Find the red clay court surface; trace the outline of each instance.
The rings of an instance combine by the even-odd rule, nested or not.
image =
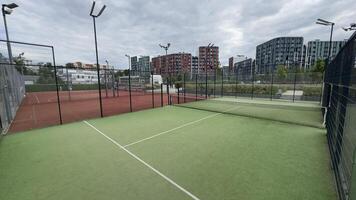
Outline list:
[[[16,116],[9,129],[9,133],[13,133],[32,129],[45,127],[60,124],[57,99],[57,95],[55,91],[48,92],[35,92],[27,93],[17,112]],[[100,117],[100,107],[98,91],[93,90],[91,91],[71,91],[69,96],[69,91],[62,91],[59,93],[62,117],[63,123],[67,123],[92,118]],[[108,116],[130,112],[129,93],[128,91],[119,91],[119,97],[116,92],[114,97],[112,90],[108,90],[108,96],[106,96],[105,90],[102,90],[102,95],[103,115]],[[131,93],[132,99],[132,111],[137,111],[152,108],[152,92],[135,91]],[[161,92],[155,92],[153,96],[154,98],[154,107],[161,107]],[[167,105],[168,101],[167,94],[163,93],[163,105]]]

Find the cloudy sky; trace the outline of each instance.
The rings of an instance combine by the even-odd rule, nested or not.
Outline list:
[[[356,4],[353,0],[198,0],[102,0],[97,2],[97,8],[106,3],[107,8],[97,21],[100,64],[104,64],[106,58],[112,64],[120,68],[127,68],[127,59],[124,54],[156,56],[163,53],[158,44],[173,43],[169,52],[190,52],[194,55],[197,54],[198,46],[213,43],[220,48],[220,59],[223,65],[228,63],[228,57],[239,54],[255,58],[255,46],[274,37],[283,36],[303,36],[305,41],[316,39],[328,40],[329,34],[329,27],[315,25],[316,18],[322,18],[336,22],[334,39],[339,40],[347,39],[352,33],[342,31],[339,27],[348,25],[352,22],[356,22]],[[57,63],[62,64],[69,62],[80,61],[88,63],[95,63],[95,56],[92,19],[88,16],[92,0],[4,0],[5,3],[16,2],[19,6],[8,18],[8,23],[10,38],[12,40],[54,45],[56,53]],[[17,45],[13,46],[14,56],[25,51],[25,57],[36,60],[49,61],[50,55],[48,50],[36,48],[25,48]],[[6,38],[2,19],[0,29],[1,40]],[[6,51],[6,46],[2,42],[0,52]]]

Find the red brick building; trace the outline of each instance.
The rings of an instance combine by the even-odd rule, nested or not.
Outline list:
[[[170,54],[162,56],[160,56],[152,58],[152,65],[155,74],[160,74],[164,75],[173,74],[171,75],[182,73],[190,73],[191,69],[191,61],[192,57],[190,53],[176,53],[174,54]]]
[[[211,74],[219,67],[219,47],[213,46],[214,47],[202,46],[200,47],[199,48],[199,72],[201,73],[205,73],[205,69],[207,69],[207,72]]]

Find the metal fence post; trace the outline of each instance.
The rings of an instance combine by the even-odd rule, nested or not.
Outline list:
[[[132,103],[131,88],[131,71],[129,68],[128,72],[129,76],[129,98],[130,112],[132,112]]]
[[[238,71],[236,68],[235,77],[235,98],[237,98],[238,84]]]
[[[223,88],[224,90],[224,77],[223,68],[221,71],[221,81],[222,79],[221,86],[221,97],[223,97],[224,93]]]
[[[161,106],[162,108],[164,103],[163,100],[164,102],[163,97],[163,83],[160,84],[161,92]]]
[[[166,90],[167,94],[168,105],[170,105],[170,104],[169,98],[170,99],[169,95],[170,97],[169,92],[169,79],[167,76],[167,92]]]
[[[296,86],[297,73],[295,69],[294,80],[294,84],[293,97],[293,102],[295,102],[295,98]]]
[[[270,96],[270,100],[273,100],[273,92],[274,78],[274,70],[272,67],[271,79],[271,83]]]
[[[254,88],[255,74],[254,70],[253,68],[252,77],[252,82],[251,95],[251,99],[253,99],[254,95]]]
[[[151,82],[152,92],[152,106],[154,109],[154,85],[153,80],[154,82],[153,75],[153,70],[151,73],[151,80],[152,84]]]
[[[197,99],[198,96],[198,80],[197,82],[198,78],[198,74],[195,74],[195,94],[196,92],[195,97],[196,95],[196,101],[198,98]]]
[[[183,91],[184,99],[184,103],[186,103],[186,73],[183,73]]]
[[[323,94],[323,90],[324,86],[323,88],[324,82],[323,84],[324,77],[324,73],[322,73],[322,84],[320,90],[320,100],[319,101],[321,106],[322,104],[322,100],[323,102],[322,98]]]
[[[208,96],[208,74],[206,69],[205,80],[205,97],[207,100]]]
[[[215,94],[213,94],[215,99],[216,95],[216,71],[217,71],[215,68],[214,73],[214,80],[213,93]]]
[[[62,120],[61,107],[59,93],[58,81],[57,72],[56,64],[55,59],[54,47],[53,46],[51,47],[52,53],[52,59],[54,67],[54,69],[55,80],[56,86],[57,100],[58,106],[59,116],[60,124],[64,123],[63,122]],[[102,111],[101,109],[101,113],[102,115]]]
[[[177,93],[178,97],[177,95],[178,99],[177,103],[178,102],[179,105],[180,103],[180,89],[179,91],[180,87],[178,87],[177,90],[178,90]]]

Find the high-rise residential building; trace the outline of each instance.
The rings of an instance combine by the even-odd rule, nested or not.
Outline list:
[[[137,56],[133,56],[132,58],[131,56],[131,75],[138,75],[138,70],[139,72],[138,65],[138,60]]]
[[[207,73],[211,74],[215,72],[215,68],[216,70],[218,68],[220,63],[219,60],[219,47],[214,46],[210,47],[206,46],[200,46],[199,49],[199,73],[205,73],[205,70],[207,70]]]
[[[192,56],[192,60],[191,71],[192,74],[198,74],[199,60],[198,56]]]
[[[248,58],[243,55],[238,55],[234,57],[230,57],[229,59],[229,63],[228,72],[229,74],[233,74],[234,72],[234,66],[236,63],[244,60]]]
[[[148,56],[141,56],[138,61],[138,75],[144,76],[145,75],[149,75],[151,72],[150,61],[150,57]]]
[[[269,74],[275,71],[278,65],[285,65],[289,67],[294,66],[302,66],[303,54],[303,37],[278,37],[261,44],[256,47],[256,66],[258,74]]]
[[[305,61],[305,66],[306,70],[312,69],[312,68],[316,62],[316,61],[320,59],[323,60],[328,58],[329,46],[329,41],[325,41],[315,40],[313,41],[309,41],[307,44],[307,49]],[[346,41],[333,41],[331,47],[331,59],[333,59],[344,45],[345,45]]]
[[[251,58],[246,58],[245,60],[235,63],[234,68],[235,75],[237,75],[238,79],[238,80],[243,81],[252,80],[252,76],[255,71],[255,60],[254,60]]]
[[[171,74],[172,75],[176,75],[182,73],[191,73],[192,57],[190,53],[173,53],[175,54],[170,54],[156,57],[152,58],[152,67],[154,71],[156,74],[167,75]]]

